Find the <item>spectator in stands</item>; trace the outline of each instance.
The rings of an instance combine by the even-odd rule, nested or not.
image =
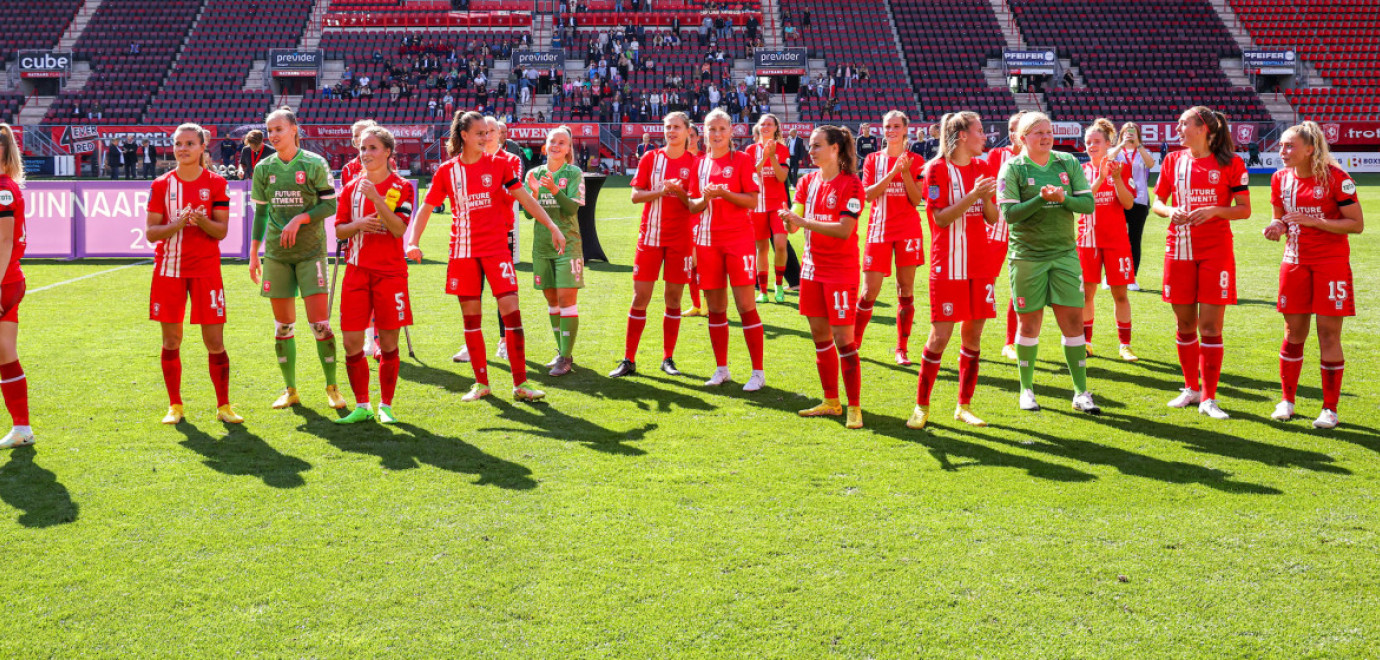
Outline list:
[[[113,140],[108,140],[105,145],[105,160],[109,175],[111,180],[118,180],[122,164],[122,153],[118,144]]]
[[[137,40],[130,43],[129,54],[140,54],[140,44]]]
[[[153,179],[158,155],[156,147],[148,140],[144,140],[142,146],[141,153],[143,169],[142,177],[146,179]]]
[[[98,120],[103,119],[103,106],[99,100],[91,102],[91,114]]]
[[[250,131],[245,135],[240,155],[238,174],[241,179],[252,179],[256,167],[264,159],[277,153],[273,147],[265,144],[265,135],[263,131],[255,129]]]
[[[1256,141],[1252,141],[1248,147],[1248,158],[1247,165],[1261,165],[1260,152],[1260,144]]]
[[[1166,158],[1169,152],[1169,145],[1167,140],[1163,140],[1161,143],[1160,152],[1160,157],[1161,163]]]
[[[713,27],[713,18],[707,15],[706,14],[698,29],[698,35],[699,45],[702,47],[708,45],[708,40],[710,32]]]
[[[869,124],[863,123],[860,127],[860,134],[856,142],[858,162],[862,162],[866,160],[867,156],[878,150],[878,142],[876,136],[871,135],[871,128]]]
[[[138,161],[140,160],[139,147],[132,136],[127,136],[124,143],[121,146],[125,177],[126,180],[133,180],[136,178]]]
[[[811,26],[811,12],[809,8],[805,8],[802,15],[801,26],[807,28]]]
[[[238,148],[234,142],[228,138],[224,138],[220,145],[220,158],[222,165],[232,165],[238,153]]]
[[[755,15],[749,15],[746,21],[745,28],[747,36],[750,41],[754,41],[757,38],[758,30],[760,23]]]
[[[353,77],[353,73],[350,66],[347,64],[344,69],[342,73],[341,80],[346,82],[348,84],[352,81]],[[386,66],[386,68],[391,68],[391,59]]]
[[[681,37],[681,31],[682,27],[679,15],[674,15],[672,21],[672,33],[678,41]]]
[[[787,145],[789,156],[789,164],[788,179],[791,186],[795,186],[799,173],[799,167],[806,155],[807,149],[805,142],[800,136],[799,130],[794,129],[790,131]]]

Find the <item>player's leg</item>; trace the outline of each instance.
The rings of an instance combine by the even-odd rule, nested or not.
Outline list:
[[[463,319],[465,345],[468,351],[475,382],[468,393],[462,397],[462,401],[469,402],[488,396],[491,392],[487,369],[487,351],[482,330],[482,301],[476,292],[472,295],[457,295]],[[474,289],[478,289],[477,284]]]
[[[378,347],[381,354],[379,362],[380,402],[378,409],[378,419],[385,424],[392,424],[398,421],[393,412],[392,407],[400,370],[399,337],[401,330],[397,328],[378,329]]]
[[[974,414],[971,409],[971,404],[975,391],[980,367],[981,339],[986,319],[979,317],[963,322],[961,330],[961,341],[959,361],[959,387],[957,404],[954,416],[955,420],[979,427],[986,426],[986,422]]]
[[[1021,384],[1020,407],[1024,410],[1035,411],[1040,410],[1033,391],[1034,372],[1038,354],[1039,337],[1043,320],[1044,308],[1048,300],[1048,263],[1019,260],[1012,260],[1009,266],[1013,302],[1018,316],[1016,343],[1019,379]]]
[[[193,317],[199,308],[195,297],[189,286],[189,278],[155,276],[151,280],[149,318],[160,323],[161,342],[160,365],[170,406],[162,421],[165,424],[177,424],[183,420],[183,402],[180,389],[182,370],[180,351],[183,335],[183,324],[189,295],[193,295]]]
[[[539,288],[547,304],[548,319],[556,346],[555,355],[547,364],[548,369],[556,367],[560,360],[561,352],[560,309],[555,288]],[[534,261],[534,268],[537,266]]]
[[[681,374],[674,362],[674,355],[678,340],[679,331],[683,314],[681,306],[685,287],[684,283],[673,282],[668,279],[664,285],[665,307],[663,323],[663,358],[661,368],[663,372],[673,376]]]
[[[1323,393],[1322,412],[1312,425],[1316,428],[1334,428],[1338,423],[1337,411],[1345,367],[1345,362],[1341,339],[1344,316],[1320,315],[1316,316],[1317,335],[1319,344],[1321,381]]]
[[[1271,417],[1280,421],[1286,421],[1293,416],[1296,402],[1296,394],[1302,368],[1305,345],[1313,318],[1311,314],[1295,313],[1285,313],[1284,317],[1286,329],[1279,356],[1279,364],[1281,384],[1281,400]]]
[[[1085,248],[1079,247],[1077,251],[1084,282],[1088,285],[1084,287],[1082,305],[1082,334],[1085,340],[1085,349],[1088,357],[1092,357],[1091,343],[1093,335],[1095,310],[1094,303],[1099,284],[1103,281],[1101,275],[1103,267],[1102,258],[1102,251],[1096,248]]]
[[[1224,349],[1222,336],[1226,306],[1215,304],[1199,304],[1197,328],[1200,338],[1200,359],[1199,370],[1202,380],[1202,400],[1199,405],[1200,412],[1216,419],[1225,419],[1229,416],[1222,411],[1216,400],[1216,393],[1224,358]]]
[[[764,360],[764,328],[757,309],[751,280],[746,277],[755,271],[755,258],[749,257],[744,263],[744,268],[739,272],[740,278],[732,278],[733,293],[752,367],[750,378],[744,386],[744,391],[758,391],[765,385]]]
[[[951,338],[955,322],[944,320],[933,320],[922,353],[919,375],[917,379],[916,405],[907,423],[908,428],[923,429],[929,420],[932,391],[935,384],[941,367],[943,354]]]
[[[787,237],[783,229],[774,232],[772,236],[774,283],[774,299],[777,304],[784,303],[785,297],[785,284],[784,280],[787,267]],[[781,222],[778,216],[774,214],[778,228]]]
[[[1101,410],[1096,404],[1087,386],[1086,367],[1087,355],[1084,328],[1084,290],[1096,288],[1095,284],[1085,283],[1077,255],[1071,254],[1052,260],[1049,264],[1048,279],[1049,301],[1057,323],[1061,331],[1064,356],[1074,384],[1073,409],[1091,414],[1100,414]]]
[[[208,370],[217,401],[217,417],[219,421],[238,424],[243,422],[243,417],[233,410],[229,400],[230,363],[224,340],[224,323],[209,323],[201,325],[202,338],[208,353]]]
[[[303,282],[302,287],[304,308],[315,342],[316,350],[326,384],[326,392],[330,407],[341,410],[347,406],[346,400],[339,392],[337,376],[337,342],[329,318],[329,290],[310,287],[310,282]],[[325,273],[325,259],[317,260],[314,267]],[[303,265],[299,263],[299,281],[301,281],[301,269]]]
[[[864,427],[861,408],[861,379],[860,358],[853,332],[854,328],[853,319],[841,319],[831,316],[830,321],[833,341],[839,353],[840,368],[847,398],[847,416],[845,427],[851,429],[859,429]],[[856,295],[856,291],[851,287],[825,288],[830,298],[842,291]]]
[[[823,296],[820,285],[814,282],[802,281],[802,315],[806,314],[815,348],[817,370],[822,388],[823,400],[819,405],[797,412],[801,417],[830,416],[838,416],[844,413],[839,397],[839,363],[838,352],[827,318],[821,313],[823,309]],[[807,309],[805,300],[807,287],[812,301]],[[813,304],[817,297],[820,304]]]
[[[347,416],[334,420],[339,424],[352,424],[373,419],[369,394],[370,380],[370,371],[367,357],[363,351],[366,340],[366,331],[346,327],[342,319],[342,343],[346,356],[346,372],[355,400],[355,407]],[[346,311],[342,303],[342,317]]]
[[[769,281],[767,271],[763,270],[768,262],[769,252],[771,245],[770,235],[764,238],[759,238],[755,241],[757,270],[754,274],[757,293],[754,301],[759,304],[768,302],[769,291],[768,286]],[[753,214],[763,216],[767,214]]]
[[[561,288],[556,291],[560,318],[560,343],[561,361],[549,374],[553,376],[564,375],[573,372],[573,350],[578,335],[579,323],[578,298],[579,288]]]
[[[1119,354],[1124,361],[1137,361],[1138,357],[1131,351],[1132,325],[1131,302],[1129,296],[1127,283],[1110,286],[1110,292],[1114,302],[1114,316],[1117,326]]]
[[[1176,351],[1184,381],[1184,385],[1179,394],[1166,405],[1173,408],[1183,408],[1201,403],[1202,398],[1199,367],[1201,350],[1198,333],[1198,304],[1197,300],[1198,276],[1197,265],[1194,261],[1172,259],[1166,256],[1163,275],[1162,300],[1172,305],[1176,326]]]
[[[618,364],[609,376],[615,378],[625,377],[636,373],[636,356],[646,324],[646,310],[654,293],[654,289],[664,264],[668,271],[676,265],[670,261],[668,248],[646,247],[639,245],[635,257],[633,278],[634,296],[629,310],[625,333],[625,352]]]
[[[513,277],[513,264],[506,257],[480,260],[482,270],[496,301],[498,311],[503,321],[504,335],[513,383],[513,395],[520,400],[536,400],[545,396],[544,392],[528,387],[525,357],[525,331],[523,326],[515,277]]]
[[[864,256],[863,280],[854,315],[854,338],[860,347],[867,326],[872,318],[874,304],[880,293],[884,278],[891,275],[892,243],[864,243]]]
[[[0,321],[0,392],[3,396],[5,405],[12,419],[12,430],[0,440],[0,449],[8,449],[35,444],[35,439],[30,425],[27,380],[17,352],[17,335],[18,331],[17,314],[17,299],[12,305],[8,305],[4,314]],[[20,292],[22,298],[22,282]]]
[[[275,351],[286,389],[273,404],[274,409],[284,408],[300,403],[295,380],[296,346],[295,338],[296,298],[272,298],[271,303],[275,324]],[[267,278],[268,260],[264,260],[265,279]]]
[[[180,358],[180,348],[183,338],[183,324],[179,322],[160,322],[162,344],[160,360],[160,366],[169,402],[169,409],[162,420],[163,424],[175,425],[183,420],[183,402],[180,390],[182,374],[182,364]]]
[[[898,309],[896,318],[897,338],[895,361],[898,365],[906,366],[912,364],[908,358],[908,343],[913,327],[915,314],[914,293],[914,283],[917,266],[913,265],[897,266],[897,278],[896,282],[897,290]]]

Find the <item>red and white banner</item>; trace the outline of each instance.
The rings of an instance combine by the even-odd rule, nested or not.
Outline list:
[[[1328,142],[1333,145],[1380,145],[1380,122],[1331,122],[1321,124]]]
[[[661,123],[649,124],[621,124],[621,135],[625,138],[640,138],[645,134],[660,137],[664,132],[664,127]],[[807,136],[815,129],[815,124],[804,122],[782,122],[780,127],[782,136],[788,135],[793,130],[799,130],[803,136]],[[748,138],[751,134],[752,124],[734,124],[732,135],[735,139]]]
[[[348,141],[352,139],[351,125],[307,125],[299,127],[303,137],[310,139],[343,140]],[[432,134],[431,125],[388,125],[383,125],[401,142],[411,142],[431,139]]]
[[[173,141],[172,136],[177,126],[125,126],[115,125],[109,126],[76,125],[51,127],[52,140],[66,154],[83,154],[95,152],[97,143],[109,140],[123,142],[126,137],[132,138],[137,144],[147,140],[156,147],[171,148]],[[205,126],[213,139],[216,135],[216,126]]]
[[[537,142],[544,141],[549,133],[561,126],[565,126],[569,128],[575,139],[597,139],[599,135],[599,125],[592,123],[569,123],[565,124],[545,123],[541,124],[531,123],[512,123],[507,126],[510,139],[520,142]]]
[[[1147,145],[1156,145],[1166,142],[1172,145],[1176,145],[1180,143],[1176,122],[1140,122],[1142,142]],[[1258,135],[1257,125],[1253,123],[1230,123],[1233,139],[1238,144],[1245,144],[1255,141]]]

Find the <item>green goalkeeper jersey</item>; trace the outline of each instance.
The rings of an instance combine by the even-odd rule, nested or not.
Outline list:
[[[1075,251],[1077,236],[1077,215],[1094,213],[1095,200],[1081,166],[1075,157],[1064,152],[1052,151],[1048,162],[1042,168],[1023,153],[1004,164],[999,176],[997,197],[1002,217],[1010,227],[1010,260],[1047,261]],[[1064,187],[1066,197],[1063,203],[1045,202],[1039,192],[1046,184]]]
[[[255,167],[251,197],[256,206],[252,238],[263,241],[266,257],[285,263],[296,263],[324,257],[327,253],[325,220],[336,213],[336,193],[327,161],[320,155],[299,149],[292,160],[285,162],[277,155],[264,159]],[[312,220],[298,230],[294,246],[285,248],[280,242],[281,231],[294,217],[306,212]]]
[[[554,172],[549,172],[547,165],[542,165],[530,170],[525,180],[526,186],[563,234],[566,240],[565,256],[574,259],[582,259],[582,248],[578,218],[578,211],[585,198],[585,188],[582,171],[572,164],[566,164]],[[532,258],[554,258],[559,257],[552,242],[550,230],[542,223],[534,223]],[[549,173],[558,187],[558,194],[554,194],[541,185],[540,180]]]

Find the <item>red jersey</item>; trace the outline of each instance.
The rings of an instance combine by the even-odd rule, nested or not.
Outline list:
[[[989,254],[987,227],[981,203],[975,203],[960,217],[946,227],[938,227],[934,216],[940,211],[959,202],[971,192],[980,176],[992,176],[989,163],[974,158],[967,166],[955,166],[942,157],[930,162],[925,177],[926,211],[931,233],[931,278],[958,280],[979,278],[993,270]]]
[[[795,202],[805,205],[805,219],[823,223],[841,223],[844,216],[859,219],[865,199],[865,191],[860,179],[854,175],[841,173],[826,181],[819,171],[803,176],[796,187]],[[801,263],[801,279],[824,283],[854,285],[859,281],[859,248],[856,223],[854,229],[847,238],[841,239],[818,234],[808,229],[804,232],[805,247]]]
[[[379,232],[359,231],[349,239],[347,263],[351,266],[386,275],[406,275],[408,269],[405,260],[403,237],[394,237],[386,228]],[[376,190],[384,199],[390,209],[406,224],[410,223],[414,193],[412,183],[399,177],[393,172],[385,180],[375,185]],[[358,187],[363,178],[358,177],[345,185],[340,198],[344,202],[338,206],[335,224],[339,226],[376,213],[374,203],[367,198]]]
[[[1006,146],[990,150],[984,155],[992,176],[1000,177],[1000,173],[1004,165],[1017,155],[1011,146]],[[988,237],[990,241],[1005,243],[1009,241],[1009,225],[1003,220],[999,218],[996,223],[987,225]]]
[[[903,173],[888,183],[885,194],[873,201],[868,226],[866,242],[871,243],[892,242],[923,237],[919,214],[915,204],[911,203],[905,188],[905,182],[898,177],[907,175]],[[887,155],[885,151],[879,151],[868,155],[864,164],[862,180],[867,187],[876,185],[894,168],[898,159]],[[917,181],[923,180],[924,160],[913,154],[907,154],[910,158],[910,175]]]
[[[642,216],[638,245],[648,247],[688,247],[692,245],[691,230],[693,219],[688,207],[675,197],[661,197],[643,205]],[[687,152],[673,159],[666,155],[665,149],[656,149],[644,153],[631,186],[644,190],[654,190],[662,187],[668,181],[678,181],[692,199],[700,196],[699,179],[696,175],[697,157]]]
[[[23,281],[24,277],[20,263],[25,251],[26,244],[25,221],[25,203],[22,191],[17,182],[7,175],[0,173],[0,218],[7,217],[13,218],[13,244],[9,262],[6,266],[2,284]]]
[[[785,183],[777,179],[773,166],[768,162],[760,168],[760,184],[763,194],[759,196],[757,205],[754,210],[759,213],[767,212],[769,208],[778,209],[786,203],[788,197]],[[744,152],[752,161],[755,165],[762,162],[764,151],[764,147],[759,143],[754,143],[746,148]],[[778,142],[775,149],[776,157],[776,163],[789,170],[789,152],[785,145]]]
[[[1169,153],[1164,159],[1154,193],[1157,198],[1173,196],[1173,206],[1190,211],[1214,206],[1229,207],[1235,195],[1248,190],[1249,175],[1243,159],[1236,155],[1226,167],[1219,165],[1215,157],[1194,158],[1187,149]],[[1199,260],[1232,253],[1233,237],[1229,220],[1214,218],[1198,225],[1169,225],[1167,240],[1167,258],[1179,260]]]
[[[1080,215],[1078,230],[1077,246],[1087,248],[1114,249],[1131,249],[1125,214],[1125,209],[1117,198],[1115,184],[1109,176],[1098,189],[1094,191],[1096,203],[1094,215]],[[1131,165],[1122,165],[1118,175],[1134,197],[1136,191],[1131,176]],[[1097,180],[1097,171],[1090,162],[1082,165],[1085,177],[1090,184]]]
[[[696,240],[699,245],[718,246],[745,241],[750,242],[755,239],[747,210],[720,197],[710,200],[701,216]],[[715,159],[706,154],[700,162],[699,175],[699,185],[701,193],[711,185],[725,185],[730,193],[759,193],[759,184],[754,162],[745,153],[730,151],[726,156]]]
[[[1329,166],[1328,186],[1319,185],[1316,177],[1298,178],[1292,168],[1279,169],[1271,178],[1272,204],[1283,207],[1286,213],[1297,212],[1324,219],[1341,219],[1341,207],[1357,203],[1357,189],[1354,181],[1347,172],[1335,166]],[[1331,233],[1314,227],[1302,227],[1293,223],[1287,223],[1288,231],[1283,259],[1285,263],[1312,265],[1334,261],[1349,262],[1349,241],[1347,235]]]
[[[515,220],[511,205],[512,193],[523,185],[510,160],[482,153],[476,163],[466,164],[457,156],[441,164],[436,172],[424,202],[430,206],[440,205],[447,198],[451,199],[453,217],[450,254],[451,259],[511,255],[507,237],[514,225]]]
[[[178,177],[175,170],[163,174],[153,182],[147,207],[148,211],[163,216],[162,224],[172,223],[180,210],[189,208],[201,211],[209,218],[216,209],[228,210],[230,204],[226,179],[204,168],[202,173],[195,181],[187,182]],[[184,278],[214,277],[219,275],[221,257],[218,239],[212,238],[200,228],[189,224],[176,234],[156,243],[154,273],[160,276]]]

